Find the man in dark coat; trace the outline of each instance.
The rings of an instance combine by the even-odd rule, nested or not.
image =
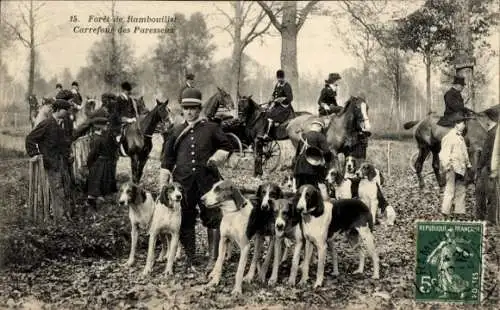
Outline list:
[[[63,89],[62,84],[58,83],[56,85],[56,97]]]
[[[444,97],[445,105],[445,109],[443,117],[439,120],[437,124],[441,126],[448,127],[452,127],[455,125],[453,121],[456,115],[463,117],[467,117],[469,113],[474,113],[473,111],[465,107],[464,99],[461,94],[464,88],[465,84],[465,78],[461,76],[455,76],[451,88],[445,93]]]
[[[43,156],[43,162],[48,178],[52,200],[51,202],[55,217],[59,219],[65,216],[70,217],[73,210],[73,200],[71,194],[71,180],[69,171],[70,163],[72,162],[71,151],[71,138],[62,127],[64,119],[68,112],[71,106],[67,100],[57,99],[53,105],[53,115],[49,117],[41,122],[30,132],[26,138],[26,151],[32,160],[36,160],[38,156]]]
[[[284,71],[280,69],[276,74],[277,78],[277,82],[275,86],[272,94],[272,98],[270,102],[270,106],[266,112],[266,116],[268,120],[268,126],[266,131],[262,138],[266,139],[269,138],[269,134],[274,122],[280,123],[284,122],[289,119],[292,112],[292,108],[293,94],[292,89],[289,83],[285,79],[285,75]]]
[[[89,170],[87,181],[87,194],[88,196],[86,206],[95,210],[96,204],[96,199],[103,199],[106,195],[117,192],[116,180],[114,173],[114,160],[118,145],[109,129],[109,120],[104,117],[96,117],[92,122],[95,136],[91,144],[90,151],[87,160],[87,167]]]
[[[115,113],[117,113],[116,117],[121,121],[122,125],[123,130],[127,125],[138,121],[139,115],[143,113],[145,109],[145,105],[138,105],[136,101],[131,97],[132,86],[129,82],[125,82],[121,84],[122,92],[117,96],[116,109]],[[122,136],[120,134],[117,139],[119,140]]]
[[[297,148],[294,163],[294,176],[296,180],[296,187],[298,188],[305,184],[310,184],[318,187],[320,183],[324,183],[324,179],[326,178],[327,170],[332,159],[332,154],[328,147],[325,135],[323,133],[324,125],[320,120],[316,120],[311,123],[310,130],[302,135],[302,139]]]
[[[338,112],[340,110],[337,103],[336,99],[338,86],[337,82],[342,78],[338,73],[330,73],[327,80],[325,80],[325,87],[321,91],[320,96],[318,100],[319,110],[319,115],[323,116]]]
[[[178,99],[178,103],[181,104],[182,100],[182,95],[185,89],[190,88],[194,88],[194,83],[195,75],[191,73],[187,73],[185,77],[186,79],[185,83],[181,89],[179,93]]]
[[[227,158],[231,149],[231,143],[219,125],[200,117],[202,102],[202,93],[196,88],[187,88],[183,93],[181,101],[185,122],[174,127],[166,142],[160,170],[160,188],[173,180],[178,182],[183,186],[184,196],[182,207],[182,217],[180,241],[184,248],[187,258],[187,267],[192,270],[196,250],[195,233],[196,218],[198,214],[197,204],[200,210],[200,216],[202,223],[207,229],[208,241],[210,256],[208,267],[210,269],[216,261],[218,253],[218,246],[220,235],[219,228],[222,215],[219,209],[207,209],[200,201],[201,196],[208,192],[215,183],[221,179],[215,164],[223,163]]]
[[[71,92],[74,94],[73,101],[80,109],[83,101],[83,99],[80,93],[79,92],[79,86],[77,82],[75,81],[73,81],[71,85],[72,87]]]

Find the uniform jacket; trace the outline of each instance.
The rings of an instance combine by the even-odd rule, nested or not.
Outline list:
[[[282,103],[282,105],[287,106],[289,106],[293,100],[293,94],[292,89],[290,85],[286,80],[283,84],[277,83],[276,84],[273,91],[272,96],[273,100],[280,97],[286,97],[286,98]]]
[[[466,168],[470,168],[471,166],[464,138],[457,130],[453,128],[442,138],[441,145],[441,150],[439,156],[441,164],[445,171],[451,169],[456,173],[465,176]]]
[[[312,175],[317,175],[322,181],[326,176],[326,166],[313,166],[309,164],[306,160],[305,156],[305,152],[302,152],[304,142],[300,140],[296,153],[296,162],[294,170],[295,175],[303,174]],[[333,154],[329,150],[325,135],[323,133],[314,131],[310,131],[302,135],[304,140],[306,140],[309,146],[313,146],[319,148],[323,153],[327,167],[331,159]]]
[[[321,91],[321,92],[320,96],[318,100],[318,104],[321,108],[321,103],[325,103],[329,106],[338,106],[336,99],[336,91],[335,91],[331,88],[329,84],[326,84],[324,88]]]
[[[219,149],[227,151],[231,151],[232,147],[226,135],[218,124],[204,119],[198,122],[192,128],[185,122],[173,128],[171,133],[168,137],[165,146],[165,151],[162,159],[161,168],[170,170],[176,180],[184,184],[194,181],[198,183],[200,189],[208,191],[215,181],[213,174],[207,167],[207,160]]]
[[[27,135],[25,143],[26,151],[30,157],[37,155],[42,154],[45,168],[55,170],[59,170],[61,160],[67,160],[71,151],[71,138],[66,134],[65,130],[61,127],[53,116],[51,116],[41,122]]]

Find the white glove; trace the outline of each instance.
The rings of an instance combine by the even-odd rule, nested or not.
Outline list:
[[[132,123],[136,122],[136,118],[135,117],[127,119],[127,123]]]
[[[218,166],[226,162],[229,152],[227,151],[222,150],[218,150],[208,159],[207,163],[212,162],[213,162]]]
[[[330,110],[330,108],[327,104],[323,104],[323,108],[328,111]]]
[[[160,169],[159,184],[160,190],[165,186],[172,182],[172,176],[171,172],[167,169]]]
[[[371,126],[369,120],[370,119],[367,119],[363,121],[363,131],[369,131],[371,130]]]

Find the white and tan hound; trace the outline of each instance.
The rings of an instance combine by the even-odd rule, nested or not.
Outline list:
[[[159,235],[162,240],[162,249],[157,261],[163,261],[166,257],[167,261],[165,271],[165,275],[173,275],[173,266],[179,242],[180,229],[182,217],[181,216],[181,203],[183,196],[182,188],[179,183],[173,182],[163,187],[157,200],[156,203],[149,231],[149,239],[148,254],[145,268],[142,274],[147,274],[151,271],[154,264],[154,254],[157,236]]]
[[[383,178],[379,170],[372,164],[368,162],[364,162],[359,168],[356,172],[356,176],[360,179],[358,190],[359,199],[363,201],[369,208],[372,216],[375,222],[379,204],[377,195],[378,193],[378,186],[382,184]]]
[[[139,228],[148,232],[152,222],[155,206],[155,202],[151,193],[145,190],[136,184],[130,182],[128,183],[124,183],[121,187],[118,196],[118,204],[122,207],[128,207],[129,211],[129,217],[131,225],[131,246],[129,258],[125,265],[131,266],[134,264],[139,232]]]
[[[214,184],[210,190],[200,198],[207,208],[220,208],[222,212],[222,218],[220,226],[220,236],[218,258],[212,271],[209,275],[210,281],[207,285],[212,286],[218,285],[221,277],[223,264],[228,242],[233,241],[240,247],[240,255],[239,262],[236,274],[235,284],[231,294],[237,295],[242,293],[242,287],[243,275],[246,265],[250,248],[250,241],[253,236],[252,233],[256,233],[255,228],[250,226],[250,218],[254,208],[250,200],[246,199],[234,183],[228,180],[223,180]]]

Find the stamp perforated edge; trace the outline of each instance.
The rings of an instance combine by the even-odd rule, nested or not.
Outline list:
[[[486,247],[487,222],[478,220],[477,221],[463,220],[419,220],[414,220],[415,240],[415,259],[414,274],[416,277],[417,269],[417,260],[418,254],[417,250],[418,228],[418,223],[460,223],[481,224],[482,228],[481,253],[481,277],[479,301],[478,305],[480,305],[484,302],[484,298],[483,294],[484,290],[484,279],[485,255],[484,251]],[[433,304],[456,304],[473,305],[467,303],[456,301],[450,301],[428,300],[416,300],[416,293],[413,301],[418,304],[418,303]]]

